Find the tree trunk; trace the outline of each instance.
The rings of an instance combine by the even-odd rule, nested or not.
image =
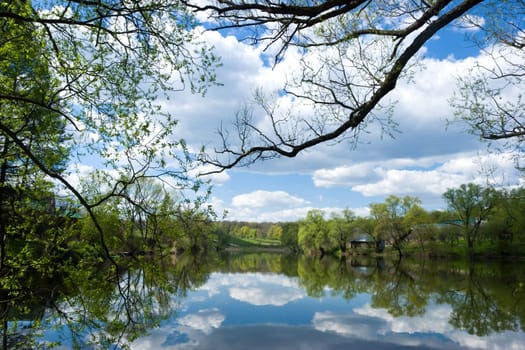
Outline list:
[[[471,260],[473,259],[474,251],[474,240],[472,236],[472,233],[467,225],[465,228],[466,232],[465,239],[466,237],[467,245],[467,249],[468,255]]]

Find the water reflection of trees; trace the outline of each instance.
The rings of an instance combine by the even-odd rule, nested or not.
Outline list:
[[[46,347],[51,348],[60,344],[80,349],[89,348],[96,344],[95,348],[121,348],[175,313],[178,308],[179,303],[186,295],[187,291],[201,286],[208,278],[212,265],[207,258],[193,256],[185,256],[174,261],[141,258],[123,262],[118,275],[113,266],[102,266],[92,262],[70,267],[67,271],[61,271],[61,284],[54,281],[39,281],[37,289],[35,285],[27,286],[23,300],[2,300],[3,349],[31,349],[39,347],[38,343],[46,342]],[[42,336],[45,330],[59,330],[60,339],[48,339]]]
[[[479,336],[507,330],[525,330],[525,265],[501,262],[479,263],[422,260],[412,261],[407,259],[396,261],[365,256],[355,257],[349,260],[339,260],[326,257],[322,259],[306,256],[295,256],[267,253],[244,254],[228,255],[221,259],[215,270],[223,272],[257,272],[278,273],[297,278],[300,284],[310,297],[321,297],[328,293],[350,299],[361,293],[365,293],[371,295],[371,307],[386,309],[394,317],[406,316],[411,317],[423,315],[431,304],[448,304],[453,308],[449,321],[451,325]]]
[[[435,304],[451,305],[450,324],[480,337],[495,332],[525,330],[525,271],[522,264],[500,263],[483,264],[479,263],[435,261],[404,261],[398,262],[363,256],[349,261],[324,258],[298,257],[276,254],[238,254],[221,258],[186,255],[163,260],[143,258],[124,261],[118,275],[113,267],[90,262],[64,267],[60,274],[50,274],[46,277],[20,276],[16,282],[20,292],[17,298],[1,298],[0,303],[3,331],[3,349],[33,349],[44,339],[62,341],[84,349],[95,342],[98,348],[122,347],[174,315],[187,292],[204,284],[212,272],[236,273],[255,272],[283,274],[296,279],[311,297],[321,297],[328,294],[350,299],[362,293],[369,294],[371,307],[385,309],[394,317],[423,315],[429,307]],[[64,339],[41,338],[44,330],[57,329]]]
[[[452,326],[482,337],[495,332],[525,330],[525,271],[522,264],[500,263],[452,263],[444,261],[411,261],[405,260],[400,263],[373,259],[357,262],[349,262],[326,259],[300,257],[298,267],[299,281],[310,296],[319,297],[329,293],[350,299],[360,293],[368,293],[371,297],[371,307],[386,309],[394,317],[407,316],[411,317],[423,315],[430,304],[450,304],[452,311],[449,321]]]
[[[523,289],[524,271],[511,264],[503,264],[495,268],[487,266],[470,266],[461,282],[461,289],[450,290],[440,296],[440,301],[450,304],[453,310],[450,321],[453,326],[466,330],[469,334],[482,335],[509,330],[514,331],[525,330],[525,293]],[[494,279],[494,275],[499,276]]]
[[[292,255],[272,253],[241,253],[239,254],[226,254],[221,257],[221,262],[216,270],[222,272],[231,272],[235,273],[240,272],[252,272],[273,273],[282,274],[293,277],[297,275],[297,257]]]

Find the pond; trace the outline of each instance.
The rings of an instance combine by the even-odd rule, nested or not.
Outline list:
[[[324,259],[260,253],[254,254],[227,255],[220,258],[174,257],[160,261],[150,260],[134,261],[116,275],[110,268],[90,278],[83,274],[90,268],[78,270],[62,282],[68,286],[50,298],[40,300],[43,305],[38,306],[32,301],[31,310],[14,307],[9,321],[4,324],[4,347],[10,348],[151,349],[525,349],[525,264],[506,262],[475,263],[436,261],[393,261],[363,257],[348,260]]]

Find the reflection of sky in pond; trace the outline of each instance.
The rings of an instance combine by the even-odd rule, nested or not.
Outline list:
[[[132,349],[337,349],[345,348],[366,349],[524,349],[525,337],[523,333],[508,332],[484,337],[477,337],[456,329],[448,323],[452,310],[449,305],[431,303],[423,315],[415,317],[404,316],[395,318],[384,309],[375,309],[370,306],[371,298],[365,294],[360,294],[349,300],[327,293],[321,298],[308,297],[295,278],[290,278],[284,275],[255,273],[235,274],[216,273],[211,275],[207,283],[194,292],[190,292],[175,315],[145,336],[136,339],[131,345]]]

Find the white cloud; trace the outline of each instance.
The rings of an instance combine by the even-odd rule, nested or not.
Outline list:
[[[243,280],[244,286],[238,286],[231,282],[229,292],[231,298],[257,306],[269,305],[278,306],[282,306],[291,302],[305,297],[305,292],[295,284],[290,284],[290,279],[277,275],[266,275],[265,274],[249,274],[248,279]]]
[[[379,334],[388,334],[392,332],[396,334],[429,333],[441,334],[457,343],[462,347],[476,349],[496,349],[500,350],[507,349],[522,349],[525,342],[525,334],[521,332],[509,332],[497,333],[485,336],[478,336],[469,334],[465,331],[454,328],[449,322],[452,311],[451,305],[437,304],[428,307],[423,315],[414,317],[403,316],[399,317],[394,317],[389,314],[387,310],[379,308],[373,308],[369,303],[353,310],[356,314],[384,321],[382,328],[375,331]],[[346,330],[344,317],[340,317],[339,323],[335,317],[332,328],[342,330]]]
[[[210,165],[203,165],[196,168],[197,169],[192,169],[188,174],[192,176],[199,177],[203,180],[206,181],[210,180],[214,185],[221,185],[229,181],[230,177],[227,171],[217,172],[218,168],[214,166]]]
[[[185,326],[190,327],[195,330],[199,330],[206,334],[210,334],[212,330],[220,327],[222,323],[225,319],[225,317],[218,309],[214,308],[212,309],[208,309],[200,310],[196,313],[186,315],[178,320],[178,323]]]
[[[278,306],[282,306],[290,302],[304,297],[304,293],[298,289],[290,289],[276,288],[272,289],[257,287],[252,287],[248,288],[230,288],[230,296],[234,299],[258,306],[269,305]]]
[[[253,192],[235,196],[232,200],[233,206],[239,208],[261,208],[265,207],[282,208],[291,208],[308,203],[304,199],[293,196],[284,191],[267,191],[259,190]]]
[[[283,67],[272,69],[266,66],[262,58],[264,56],[263,49],[240,42],[233,36],[223,36],[217,31],[205,31],[200,38],[213,48],[214,54],[221,58],[221,66],[216,71],[217,81],[222,85],[210,87],[205,96],[195,95],[188,91],[177,91],[170,93],[169,100],[160,101],[164,111],[171,113],[179,122],[175,131],[177,135],[185,140],[192,149],[199,149],[204,145],[207,151],[213,153],[214,148],[219,148],[223,145],[218,133],[222,124],[226,129],[230,127],[238,110],[242,105],[251,101],[256,88],[262,87],[266,90],[271,91],[280,89],[284,83]],[[232,140],[236,135],[231,135]]]
[[[351,187],[353,191],[358,192],[365,196],[372,196],[396,194],[422,194],[441,195],[449,188],[453,188],[465,183],[472,182],[480,184],[490,183],[500,187],[519,182],[520,174],[516,171],[511,154],[488,154],[468,153],[459,155],[450,160],[445,160],[441,157],[429,157],[418,159],[394,159],[383,162],[365,162],[350,166],[339,167],[332,169],[321,169],[313,173],[314,182],[316,186],[325,187]]]
[[[258,306],[267,305],[282,306],[295,300],[298,300],[305,297],[305,293],[303,289],[299,287],[297,281],[284,276],[275,274],[253,273],[232,274],[212,274],[207,282],[201,289],[207,291],[209,296],[219,294],[221,290],[227,290],[231,298],[237,300]]]
[[[456,187],[465,182],[466,178],[460,175],[441,173],[435,170],[427,171],[399,170],[394,169],[385,171],[383,178],[378,182],[359,185],[352,187],[354,191],[362,193],[365,196],[372,196],[398,194],[429,193],[439,195],[446,191],[447,188]]]
[[[353,165],[341,166],[331,169],[319,169],[314,171],[312,176],[315,186],[322,187],[345,186],[360,183],[365,180],[370,179],[374,172],[374,163],[364,162]]]
[[[275,208],[269,207],[260,208],[259,210],[255,211],[251,211],[236,213],[235,214],[237,218],[239,213],[242,217],[242,221],[270,222],[280,222],[295,221],[304,218],[309,210],[314,209],[314,208],[310,206],[308,207],[300,207],[291,209],[275,210]],[[234,213],[232,210],[232,214]]]
[[[369,207],[338,207],[306,206],[299,206],[295,208],[285,209],[276,208],[275,206],[270,203],[267,205],[254,208],[242,207],[226,207],[223,201],[214,199],[211,203],[215,209],[219,214],[225,211],[227,212],[226,220],[257,222],[287,222],[300,220],[305,218],[309,210],[317,209],[323,211],[328,218],[333,213],[342,213],[344,209],[349,209],[359,216],[368,216],[370,212]]]

